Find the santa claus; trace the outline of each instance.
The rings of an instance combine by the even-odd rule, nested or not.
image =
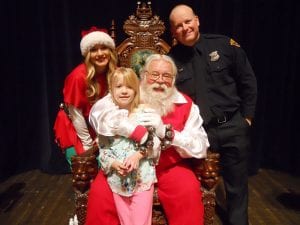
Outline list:
[[[89,120],[97,134],[107,136],[121,135],[132,139],[141,144],[147,140],[147,130],[145,127],[150,126],[154,127],[156,134],[161,140],[161,154],[156,168],[158,195],[165,212],[169,225],[182,225],[186,224],[195,225],[202,225],[204,211],[199,181],[192,170],[189,158],[205,158],[209,145],[206,133],[202,125],[203,121],[199,113],[199,109],[192,101],[189,97],[179,92],[175,86],[175,81],[177,69],[173,61],[170,57],[165,55],[153,54],[148,57],[141,72],[141,100],[147,107],[140,112],[137,119],[138,125],[128,118],[128,112],[117,107],[114,103],[110,95],[108,95],[97,102],[91,109]],[[107,183],[105,176],[101,170],[91,185],[88,202],[86,225],[120,225],[111,191]]]

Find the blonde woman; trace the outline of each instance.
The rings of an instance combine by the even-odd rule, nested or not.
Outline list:
[[[93,104],[107,93],[107,76],[113,72],[117,64],[117,59],[115,51],[115,44],[112,38],[108,35],[106,30],[93,27],[86,31],[82,31],[82,38],[80,44],[81,53],[84,59],[83,62],[73,69],[69,75],[65,79],[63,91],[64,100],[63,109],[59,111],[54,125],[55,139],[59,146],[64,150],[67,161],[71,166],[71,157],[74,155],[79,155],[96,146],[95,135],[87,123],[90,110]]]

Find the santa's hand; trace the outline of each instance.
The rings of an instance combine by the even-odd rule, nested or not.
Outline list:
[[[141,114],[140,121],[139,121],[141,125],[146,126],[151,126],[155,128],[155,132],[158,137],[160,138],[164,138],[165,136],[165,129],[166,129],[160,116],[160,115],[154,112],[145,112]]]
[[[145,113],[155,113],[157,112],[153,109],[148,107],[148,109],[145,104],[140,104],[138,107],[133,110],[134,111],[130,113],[129,120],[133,123],[141,124],[141,121],[143,121],[143,116],[144,118]]]

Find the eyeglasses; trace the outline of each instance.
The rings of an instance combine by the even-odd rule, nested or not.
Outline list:
[[[164,73],[160,74],[161,73],[155,72],[156,71],[149,73],[151,72],[146,71],[149,76],[150,79],[154,81],[158,80],[161,77],[162,80],[166,82],[171,82],[173,80],[174,76],[172,74],[168,73]]]

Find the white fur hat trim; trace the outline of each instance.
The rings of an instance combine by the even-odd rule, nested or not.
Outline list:
[[[115,48],[115,44],[114,41],[107,33],[99,31],[96,31],[89,33],[83,37],[80,43],[81,54],[84,56],[86,56],[86,55],[90,50],[92,48],[97,44],[101,44],[113,49]]]

